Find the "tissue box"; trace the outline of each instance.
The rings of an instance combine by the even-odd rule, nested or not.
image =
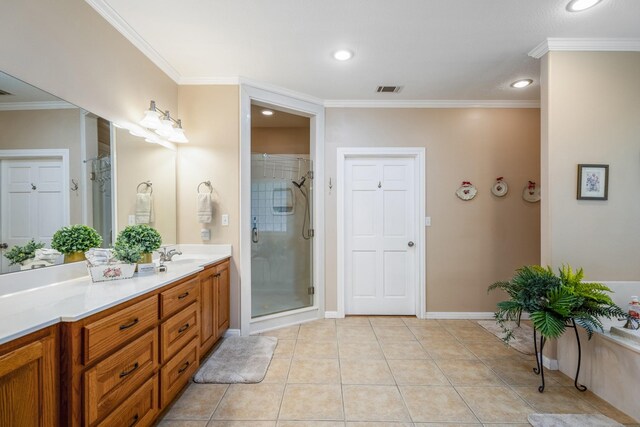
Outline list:
[[[127,279],[133,277],[136,268],[136,264],[119,263],[115,264],[111,264],[95,266],[87,265],[93,282],[111,281],[121,279]]]

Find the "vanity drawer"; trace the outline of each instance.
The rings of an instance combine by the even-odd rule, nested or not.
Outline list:
[[[140,385],[146,379],[152,376],[158,365],[158,336],[157,329],[153,329],[112,355],[98,363],[84,373],[84,401],[86,425],[92,425],[99,419],[108,414],[121,402],[129,397]]]
[[[198,323],[197,302],[194,303],[171,317],[162,324],[160,328],[161,346],[161,361],[163,363],[169,359],[187,343],[197,336],[198,328]]]
[[[153,296],[128,307],[101,319],[86,325],[83,329],[84,346],[83,359],[86,364],[105,354],[123,343],[156,324],[158,317],[158,309],[157,296]]]
[[[161,370],[161,403],[162,407],[167,406],[178,393],[189,381],[196,371],[199,365],[198,360],[198,340],[196,337],[184,348],[170,360]]]
[[[199,285],[198,277],[197,276],[170,289],[160,293],[160,297],[161,317],[165,317],[183,308],[196,301],[198,297]]]
[[[133,394],[97,426],[102,427],[110,427],[117,426],[128,427],[132,426],[141,427],[152,425],[159,411],[158,398],[158,377],[156,374],[136,390]]]

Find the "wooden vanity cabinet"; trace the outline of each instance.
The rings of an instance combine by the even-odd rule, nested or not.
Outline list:
[[[229,327],[230,299],[230,263],[228,259],[224,261],[207,267],[199,274],[200,286],[200,316],[201,320],[200,331],[200,355],[203,356],[207,354],[213,346],[224,334]]]
[[[58,426],[58,401],[59,393],[57,324],[0,346],[0,426],[25,427],[37,426],[46,427]]]

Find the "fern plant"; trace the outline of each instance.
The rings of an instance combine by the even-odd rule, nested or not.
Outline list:
[[[595,330],[602,330],[601,318],[625,317],[626,313],[613,303],[609,295],[612,291],[603,284],[582,282],[584,275],[582,268],[574,273],[570,266],[564,266],[559,269],[559,275],[555,275],[552,269],[534,265],[521,267],[510,281],[496,282],[489,287],[489,291],[500,288],[509,295],[510,300],[499,302],[494,317],[505,333],[504,340],[508,342],[512,337],[513,331],[507,326],[506,321],[515,321],[518,326],[523,312],[529,313],[533,326],[546,338],[556,338],[561,336],[572,319],[586,330],[590,339]]]

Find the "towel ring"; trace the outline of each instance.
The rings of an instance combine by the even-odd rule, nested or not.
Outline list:
[[[211,194],[213,190],[213,189],[212,185],[210,181],[204,181],[200,183],[197,188],[197,193],[200,194],[200,188],[203,184],[204,185],[209,188],[209,194]]]
[[[138,193],[140,193],[140,187],[144,185],[146,186],[145,188],[149,190],[149,194],[151,194],[153,193],[153,189],[152,185],[153,185],[151,181],[145,181],[147,182],[142,182],[137,186],[136,191]]]

